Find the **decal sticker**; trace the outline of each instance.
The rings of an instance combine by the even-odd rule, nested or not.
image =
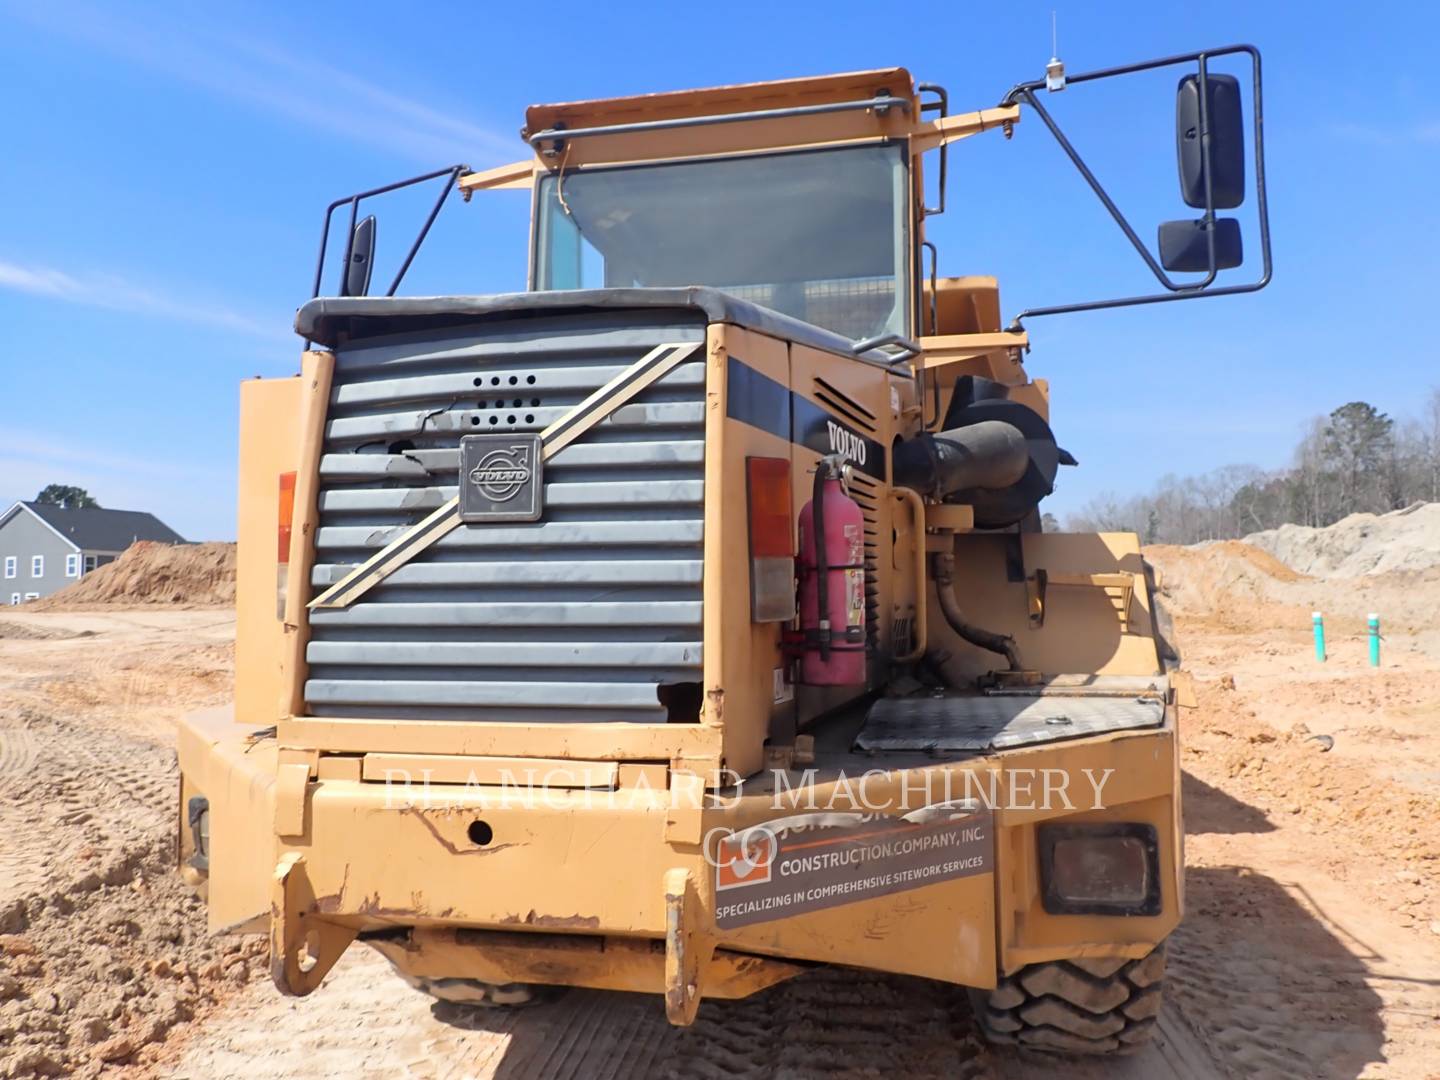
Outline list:
[[[949,819],[917,823],[893,816],[852,815],[859,820],[839,825],[824,823],[835,815],[813,814],[781,819],[721,838],[716,850],[717,928],[728,929],[789,917],[994,871],[992,812],[983,808],[956,812]]]

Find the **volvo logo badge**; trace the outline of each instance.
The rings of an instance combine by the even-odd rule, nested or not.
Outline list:
[[[460,517],[465,522],[534,521],[540,518],[543,494],[541,444],[539,435],[499,433],[467,436],[461,440],[460,483]]]
[[[470,482],[476,485],[494,502],[502,502],[510,500],[522,490],[531,477],[531,470],[527,460],[531,448],[522,445],[491,449],[468,474]]]

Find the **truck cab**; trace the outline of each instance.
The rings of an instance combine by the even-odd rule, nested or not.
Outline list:
[[[336,201],[325,224],[346,222],[336,295],[323,295],[326,248],[295,329],[305,345],[296,377],[242,384],[235,706],[187,719],[181,732],[180,862],[208,895],[212,928],[269,934],[274,981],[283,994],[311,993],[350,944],[376,947],[411,984],[459,1000],[512,1004],[541,984],[655,992],[672,1023],[690,1024],[702,999],[744,997],[824,963],[909,974],[971,987],[987,1035],[1051,1050],[1116,1052],[1144,1041],[1158,1012],[1164,942],[1183,910],[1177,709],[1192,703],[1158,640],[1151,587],[1135,535],[1041,532],[1038,507],[1072,459],[1051,430],[1049,384],[1026,373],[1027,331],[1002,325],[995,279],[939,276],[927,253],[925,167],[968,136],[1012,134],[1021,103],[950,115],[946,94],[897,69],[530,108],[522,162],[478,172],[459,165],[424,178],[465,197],[523,188],[533,199],[528,291],[508,295],[405,296],[398,288],[424,232],[385,295],[370,295],[375,228],[359,211],[389,187]]]

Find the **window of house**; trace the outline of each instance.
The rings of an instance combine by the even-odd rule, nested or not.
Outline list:
[[[39,598],[39,594],[36,592],[29,592],[25,594],[24,599],[27,601],[34,600]]]
[[[12,592],[10,596],[10,603],[12,606],[17,605],[21,602],[21,594],[17,592]]]
[[[80,573],[80,554],[67,554],[65,572],[67,577],[77,577]]]
[[[44,555],[36,555],[32,557],[31,572],[31,576],[36,578],[44,576]]]
[[[6,556],[4,560],[4,577],[7,579],[13,579],[17,577],[18,572],[17,563],[18,561],[16,556]]]
[[[85,555],[83,564],[84,572],[89,573],[95,570],[97,566],[97,556],[93,555]]]

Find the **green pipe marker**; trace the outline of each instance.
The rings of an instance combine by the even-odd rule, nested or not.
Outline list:
[[[1321,612],[1315,610],[1312,614],[1316,660],[1323,663],[1327,658],[1326,653],[1325,637],[1323,616]]]
[[[1375,613],[1369,613],[1367,622],[1369,641],[1369,662],[1372,667],[1380,667],[1380,644],[1381,640],[1379,615]]]

